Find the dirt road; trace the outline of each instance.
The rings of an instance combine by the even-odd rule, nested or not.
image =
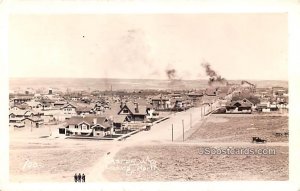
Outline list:
[[[106,150],[107,154],[100,158],[96,164],[90,168],[88,173],[85,174],[90,177],[89,182],[102,182],[107,181],[103,175],[106,168],[113,160],[115,155],[122,149],[129,147],[147,144],[155,144],[168,143],[172,142],[172,123],[173,125],[173,140],[177,142],[183,140],[183,133],[188,131],[192,127],[209,116],[204,116],[204,110],[207,114],[211,108],[207,106],[206,107],[202,107],[194,108],[184,111],[169,115],[169,119],[168,119],[152,126],[150,131],[142,131],[130,137],[123,141],[115,141],[109,142],[110,146],[109,149]],[[183,123],[184,125],[184,131],[183,130]]]

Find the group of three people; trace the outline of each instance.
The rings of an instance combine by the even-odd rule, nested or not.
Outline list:
[[[74,181],[77,182],[85,182],[85,175],[83,172],[82,176],[79,172],[78,176],[76,172],[74,176]]]

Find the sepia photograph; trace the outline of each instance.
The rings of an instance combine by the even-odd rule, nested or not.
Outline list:
[[[232,181],[289,181],[289,125],[288,38],[288,13],[214,13],[176,14],[19,14],[10,15],[8,20],[9,107],[9,181],[15,183],[49,183],[53,182],[78,184],[108,182],[161,182]]]

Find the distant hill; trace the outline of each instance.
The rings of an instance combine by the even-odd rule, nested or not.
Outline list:
[[[64,90],[68,89],[73,90],[111,90],[111,86],[113,90],[128,90],[151,89],[159,89],[163,90],[168,89],[178,90],[187,89],[203,89],[208,87],[208,80],[167,80],[145,79],[118,79],[96,78],[10,78],[9,83],[9,90],[28,89],[26,88],[35,89],[44,89],[51,88]],[[258,86],[256,87],[270,87],[275,86],[288,87],[288,81],[276,81],[268,80],[256,81],[250,80],[248,81]],[[239,83],[242,81],[236,80],[229,80],[229,83]]]

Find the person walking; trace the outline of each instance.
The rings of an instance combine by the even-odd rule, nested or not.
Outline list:
[[[74,176],[74,181],[77,182],[77,179],[78,177],[76,172]]]
[[[83,172],[82,177],[82,182],[85,182],[85,174]]]
[[[78,177],[78,182],[81,182],[81,174],[79,172]]]

